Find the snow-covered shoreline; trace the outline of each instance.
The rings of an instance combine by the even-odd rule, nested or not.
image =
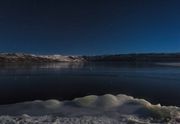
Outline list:
[[[65,101],[51,100],[43,101],[39,100],[28,102],[14,104],[6,105],[0,105],[0,123],[8,124],[13,123],[13,124],[20,123],[36,123],[42,124],[40,123],[47,124],[53,123],[60,124],[81,124],[79,123],[87,124],[85,123],[92,124],[106,124],[133,123],[180,123],[180,108],[173,106],[168,106],[154,105],[143,99],[139,99],[129,96],[121,94],[117,95],[106,94],[106,95],[99,96],[93,95],[87,96],[80,98],[76,98],[71,101]]]

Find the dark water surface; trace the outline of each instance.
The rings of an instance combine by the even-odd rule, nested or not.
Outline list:
[[[130,95],[136,97],[145,99],[153,103],[160,103],[164,105],[173,105],[180,106],[180,67],[167,66],[163,66],[155,64],[133,64],[112,62],[106,63],[97,63],[59,63],[47,64],[25,65],[0,65],[0,104],[6,104],[40,99],[43,100],[50,99],[69,100],[78,97],[89,95],[100,95],[109,93],[112,94],[125,94]]]

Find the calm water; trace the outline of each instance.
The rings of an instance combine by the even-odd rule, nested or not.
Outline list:
[[[16,102],[29,101],[39,99],[43,100],[48,99],[56,99],[63,100],[72,99],[76,97],[84,96],[92,94],[98,95],[110,93],[113,94],[125,94],[140,98],[143,98],[153,103],[160,103],[164,105],[175,105],[180,106],[180,67],[163,66],[152,64],[135,64],[119,63],[87,63],[83,64],[81,63],[77,64],[67,63],[45,64],[33,65],[0,65],[0,104],[14,103]]]

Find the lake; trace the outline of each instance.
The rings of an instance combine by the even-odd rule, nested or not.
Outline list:
[[[137,63],[135,64],[131,63],[109,62],[94,62],[90,63],[62,63],[40,64],[35,64],[31,65],[21,64],[22,65],[12,64],[0,65],[0,104],[7,104],[40,99],[41,100],[53,99],[64,100],[71,100],[71,99],[83,96],[90,95],[115,94],[125,94],[139,98],[145,99],[155,104],[160,103],[163,105],[173,105],[180,106],[180,67],[164,65],[160,65],[151,63]]]

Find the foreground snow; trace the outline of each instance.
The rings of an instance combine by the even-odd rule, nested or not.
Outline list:
[[[135,123],[139,124],[148,123],[176,123],[174,124],[180,123],[180,109],[177,107],[169,106],[169,107],[158,105],[154,105],[142,99],[138,99],[128,96],[120,94],[115,96],[110,94],[105,94],[107,95],[99,96],[94,95],[86,96],[81,98],[77,98],[71,101],[63,101],[53,100],[41,101],[39,100],[31,102],[20,103],[9,105],[0,105],[0,123],[3,124],[27,124],[25,123],[32,124],[52,124],[50,123],[57,124],[118,124]]]
[[[118,118],[120,119],[115,119],[104,116],[94,117],[96,116],[91,116],[73,117],[60,117],[44,116],[32,117],[27,115],[24,115],[16,117],[8,116],[1,116],[0,119],[0,123],[3,124],[128,124],[126,123],[135,124],[149,124],[154,121],[152,119],[141,119],[134,116],[123,116]],[[155,123],[166,123],[167,122],[159,121],[160,122],[156,121],[156,122],[154,120]],[[171,121],[171,123],[176,123],[175,121]]]

